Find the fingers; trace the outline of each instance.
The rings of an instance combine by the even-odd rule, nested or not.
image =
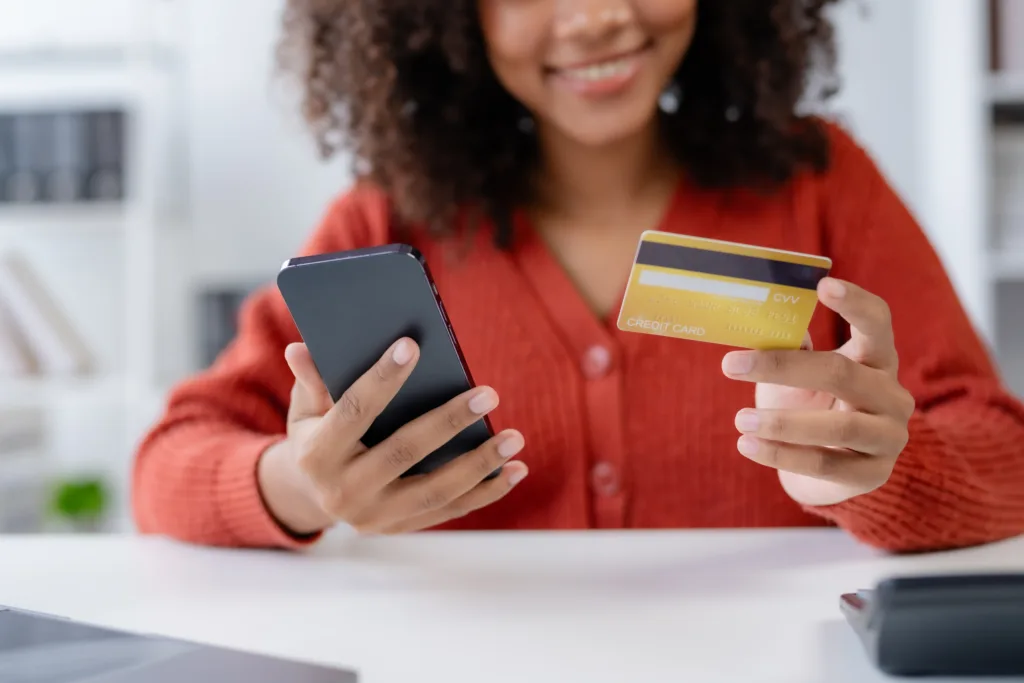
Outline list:
[[[472,512],[490,505],[503,498],[527,476],[529,471],[526,465],[521,462],[511,462],[504,466],[503,470],[498,477],[481,483],[440,509],[427,512],[385,526],[380,533],[389,534],[398,534],[412,532],[437,526],[445,522],[462,517]]]
[[[746,435],[739,438],[737,446],[741,454],[753,461],[769,468],[852,487],[858,490],[869,491],[882,485],[890,476],[895,459],[873,457],[844,450],[837,450],[819,446],[796,445],[769,441]]]
[[[462,394],[402,427],[359,459],[352,463],[350,475],[364,491],[379,491],[397,479],[414,465],[475,422],[481,419],[497,407],[499,400],[495,391],[488,387],[480,387]]]
[[[428,476],[394,482],[391,487],[390,495],[382,516],[402,519],[421,516],[448,507],[470,491],[522,450],[525,443],[521,433],[509,429],[494,437],[477,449],[447,463]]]
[[[410,339],[400,339],[365,373],[346,391],[324,416],[301,465],[307,473],[314,478],[333,472],[344,463],[345,453],[354,452],[352,448],[363,436],[372,423],[398,392],[415,366],[419,351],[417,345]]]
[[[333,401],[316,368],[305,344],[297,343],[285,347],[285,359],[295,378],[292,390],[288,416],[289,423],[313,417],[321,417],[331,409]]]
[[[331,514],[344,520],[360,533],[399,533],[436,525],[453,518],[465,515],[502,497],[525,477],[528,471],[522,463],[507,463],[524,447],[524,439],[518,431],[508,430],[492,438],[478,448],[451,461],[429,474],[412,478],[392,481],[380,491],[367,493],[367,487],[348,477],[347,491],[338,491],[335,501],[337,505]],[[372,459],[368,456],[354,462],[366,462]],[[487,478],[500,468],[498,475],[492,479]]]
[[[860,364],[837,352],[783,351],[749,351],[728,353],[723,360],[723,372],[732,379],[826,392],[866,412],[891,415],[902,414],[907,403],[904,393],[888,373]]]
[[[743,434],[763,440],[801,446],[818,446],[845,449],[872,456],[890,456],[902,451],[909,438],[907,428],[896,421],[885,417],[847,411],[826,410],[812,411],[784,410],[746,410],[738,412],[735,422],[737,429]]]
[[[898,365],[898,356],[895,346],[890,308],[883,299],[853,284],[833,278],[825,278],[818,285],[819,300],[850,324],[855,360],[874,368],[895,372]]]

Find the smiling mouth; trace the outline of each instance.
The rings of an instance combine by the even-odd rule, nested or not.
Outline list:
[[[581,94],[609,94],[627,85],[638,73],[642,57],[652,48],[652,43],[648,42],[636,49],[599,61],[593,61],[572,66],[547,69],[547,73]]]
[[[602,77],[602,73],[606,76],[610,74],[614,75],[616,71],[624,71],[635,58],[653,47],[651,40],[636,48],[605,59],[588,61],[577,65],[561,67],[548,67],[548,72],[575,77],[585,78],[589,77],[596,78]]]
[[[628,57],[623,57],[587,66],[558,70],[559,75],[581,81],[595,82],[628,74],[632,66],[634,59],[632,55]]]

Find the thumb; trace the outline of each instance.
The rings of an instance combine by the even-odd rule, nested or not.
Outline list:
[[[295,378],[289,410],[289,422],[314,417],[320,417],[327,413],[333,405],[333,401],[318,372],[306,345],[302,343],[294,343],[286,347],[284,355],[287,363]]]

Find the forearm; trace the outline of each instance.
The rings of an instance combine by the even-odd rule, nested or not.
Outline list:
[[[940,550],[988,543],[1024,534],[1024,418],[1014,406],[1001,407],[998,402],[974,409],[915,414],[910,423],[910,441],[898,461],[889,481],[878,490],[834,506],[811,509],[870,545],[891,551],[906,552]]]
[[[166,425],[149,435],[137,452],[133,481],[133,507],[139,530],[144,533],[162,534],[187,542],[206,545],[237,547],[299,547],[314,539],[291,535],[275,519],[263,499],[257,477],[262,454],[281,440],[281,436],[246,431],[223,423],[190,421]]]

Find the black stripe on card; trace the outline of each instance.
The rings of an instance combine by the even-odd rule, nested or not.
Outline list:
[[[637,258],[637,264],[689,271],[778,285],[814,290],[821,279],[828,275],[828,269],[820,267],[773,260],[758,257],[713,251],[664,243],[643,241],[640,246]]]

